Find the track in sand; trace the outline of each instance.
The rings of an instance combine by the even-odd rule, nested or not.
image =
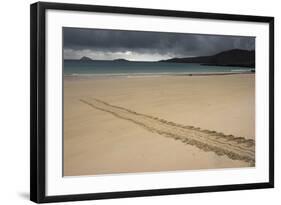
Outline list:
[[[126,120],[136,124],[142,127],[151,132],[157,133],[163,136],[177,140],[179,140],[184,143],[195,146],[200,149],[206,151],[211,151],[219,155],[224,155],[231,159],[236,160],[241,160],[249,163],[249,166],[255,166],[255,141],[251,139],[246,139],[243,137],[236,137],[232,135],[226,135],[220,132],[202,129],[201,128],[187,125],[183,125],[165,120],[157,117],[139,113],[125,108],[113,105],[98,99],[91,98],[89,99],[80,99],[80,103],[81,102],[88,105],[93,108],[109,113],[116,117],[120,119]]]

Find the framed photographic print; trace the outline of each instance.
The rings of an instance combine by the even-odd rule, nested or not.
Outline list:
[[[30,199],[36,203],[51,202],[178,194],[219,191],[270,188],[274,187],[274,24],[274,17],[221,14],[164,10],[39,2],[31,5],[31,136]]]

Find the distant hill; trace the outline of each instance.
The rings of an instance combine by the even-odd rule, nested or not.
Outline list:
[[[246,50],[236,49],[232,49],[234,50],[229,50],[218,53],[214,55],[208,56],[193,57],[183,58],[173,58],[165,60],[161,60],[160,62],[165,62],[184,63],[197,63],[205,65],[218,66],[232,66],[251,67],[255,67],[255,51],[253,50],[250,51]]]
[[[109,61],[114,62],[129,62],[131,61],[122,58],[111,60],[95,60],[89,57],[85,56],[84,56],[79,59],[63,59],[66,61],[83,61],[88,62],[86,61],[99,62],[111,62]]]
[[[118,59],[114,59],[113,61],[120,62],[128,62],[130,61],[122,58]]]
[[[78,60],[83,61],[92,61],[94,60],[88,57],[84,56]]]

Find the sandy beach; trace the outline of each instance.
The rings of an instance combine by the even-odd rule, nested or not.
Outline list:
[[[234,75],[190,76],[159,76],[150,77],[146,76],[122,77],[64,77],[64,175],[68,176],[125,173],[169,171],[204,169],[231,168],[254,166],[255,156],[254,152],[255,126],[255,74],[236,74]]]

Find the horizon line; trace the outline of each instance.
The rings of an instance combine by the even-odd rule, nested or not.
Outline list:
[[[247,51],[252,52],[250,51],[255,51],[255,49],[229,49],[231,50],[226,50],[216,53],[212,55],[205,55],[197,56],[181,57],[173,57],[164,59],[156,60],[131,60],[124,58],[108,59],[92,59],[92,58],[87,56],[83,56],[79,58],[73,59],[67,59],[63,58],[63,60],[81,60],[83,58],[88,58],[89,61],[120,61],[137,62],[159,62],[168,60],[173,59],[178,59],[189,58],[206,57],[214,56],[221,53],[228,51],[236,50]]]

